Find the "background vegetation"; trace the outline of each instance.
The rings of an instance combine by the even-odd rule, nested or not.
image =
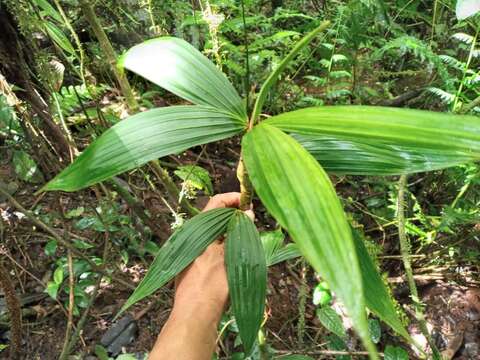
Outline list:
[[[332,25],[298,53],[267,97],[263,112],[269,116],[296,109],[324,105],[376,105],[411,108],[477,116],[480,112],[480,62],[478,1],[364,0],[179,1],[1,0],[0,11],[0,357],[55,359],[95,357],[101,359],[143,358],[163,324],[171,306],[171,285],[135,306],[116,325],[111,322],[143,275],[164,241],[214,193],[239,190],[236,170],[240,149],[239,137],[205,145],[163,158],[75,193],[36,193],[102,133],[132,113],[187,102],[140,77],[116,66],[118,57],[134,45],[151,38],[167,35],[183,38],[207,56],[227,76],[250,109],[262,83],[302,37],[328,19]],[[416,174],[399,181],[398,177],[331,176],[349,218],[397,302],[397,313],[419,346],[408,343],[373,316],[369,316],[370,336],[386,359],[418,358],[436,346],[445,358],[472,359],[480,357],[479,220],[478,164],[471,163],[442,170]],[[297,253],[286,235],[255,197],[256,221],[269,266],[265,321],[250,359],[283,358],[293,353],[318,358],[360,358],[365,355],[344,309],[327,285]],[[245,356],[234,317],[228,311],[220,327],[218,359],[241,359]],[[409,262],[418,295],[407,281]]]

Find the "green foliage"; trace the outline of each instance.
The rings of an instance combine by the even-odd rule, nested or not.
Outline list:
[[[323,281],[318,284],[314,289],[313,295],[313,299],[312,301],[314,305],[322,307],[323,306],[330,304],[330,303],[332,299],[332,295],[329,287],[327,282]]]
[[[9,104],[6,96],[0,93],[0,136],[5,137],[12,137],[14,141],[19,139],[19,135],[23,133],[14,110]]]
[[[379,274],[365,247],[361,238],[356,230],[352,230],[354,243],[359,261],[361,274],[362,274],[365,297],[367,306],[370,310],[399,334],[409,341],[411,341],[410,337],[397,313],[397,309],[391,299],[389,292]]]
[[[240,97],[224,74],[219,71],[216,67],[195,48],[183,40],[169,37],[164,37],[145,42],[130,49],[121,59],[120,65],[142,76],[156,84],[197,105],[210,106],[236,118],[241,122],[246,120],[246,113]]]
[[[318,273],[322,275],[345,304],[366,346],[370,340],[366,338],[368,331],[365,311],[361,276],[350,231],[342,208],[329,179],[319,164],[292,138],[270,125],[263,124],[256,127],[245,136],[242,143],[244,159],[252,182],[262,202],[268,210],[290,234],[298,246],[300,251]],[[289,188],[287,192],[277,190]]]
[[[371,338],[373,343],[377,344],[380,342],[381,334],[381,329],[379,321],[376,319],[369,318],[368,321],[369,329]]]
[[[231,218],[234,210],[229,208],[224,209],[216,209],[202,213],[189,220],[172,235],[162,247],[157,254],[146,275],[131,296],[123,306],[120,313],[124,312],[128,308],[142,299],[150,295],[163,286],[192,262],[197,257],[202,253],[207,246],[224,233]]]
[[[19,178],[25,181],[33,183],[41,183],[45,181],[42,174],[38,168],[34,160],[24,151],[14,151],[12,160],[14,167],[15,171]]]
[[[377,358],[374,344],[380,337],[378,320],[367,321],[366,307],[406,339],[410,341],[388,292],[362,241],[353,236],[341,204],[325,171],[343,174],[387,175],[436,170],[478,160],[480,152],[480,123],[478,118],[414,110],[358,106],[341,106],[310,108],[276,115],[257,125],[266,103],[277,98],[281,90],[282,70],[294,70],[300,63],[309,64],[312,54],[306,47],[327,24],[299,25],[299,28],[279,31],[273,26],[287,20],[302,22],[310,17],[286,10],[278,10],[268,21],[264,15],[247,17],[247,27],[266,27],[272,32],[251,42],[251,69],[274,69],[268,74],[255,75],[265,81],[258,94],[249,122],[246,103],[218,67],[243,76],[242,66],[231,60],[244,55],[244,46],[231,44],[225,37],[243,34],[243,25],[239,18],[229,19],[218,13],[220,23],[213,33],[211,19],[204,19],[206,24],[186,19],[183,27],[199,38],[201,34],[195,27],[208,26],[209,38],[206,47],[215,57],[218,68],[186,41],[170,37],[151,40],[134,47],[125,54],[121,62],[123,66],[196,105],[159,108],[134,115],[111,128],[81,154],[75,162],[46,186],[46,190],[77,190],[139,166],[151,160],[196,146],[242,133],[242,157],[255,191],[268,211],[290,235],[295,243],[285,245],[281,230],[265,235],[260,239],[251,221],[230,209],[220,209],[201,214],[186,222],[162,247],[144,279],[124,306],[122,311],[164,285],[189,264],[216,238],[224,233],[229,222],[226,257],[233,310],[246,353],[252,349],[263,313],[265,290],[264,284],[265,266],[302,254],[329,285],[345,306],[354,326],[372,358]],[[370,52],[373,42],[367,35],[374,30],[357,19],[363,14],[381,19],[384,25],[391,21],[383,2],[364,1],[339,7],[333,31],[328,32],[319,49],[323,58],[306,79],[323,90],[324,98],[313,97],[304,102],[355,102],[360,49],[365,46]],[[440,56],[423,40],[393,28],[394,39],[382,40],[375,57],[409,58],[414,66],[424,69],[426,63],[432,79],[438,74],[442,82],[432,83],[431,89],[444,88],[443,95],[455,93],[452,103],[470,99],[475,92],[476,72],[468,70],[469,62],[463,62],[450,54]],[[331,340],[331,347],[344,348],[344,330],[326,306],[318,309],[321,322],[341,338]],[[197,186],[211,191],[204,172],[192,166],[177,170],[177,175],[184,181],[193,180]],[[102,231],[99,222],[86,216],[76,222],[77,226]],[[284,58],[280,57],[301,33],[313,26],[318,26],[298,43]],[[429,233],[411,222],[407,229],[427,238]],[[423,211],[416,207],[415,220],[425,226]],[[475,40],[459,34],[458,39],[467,45],[475,45]],[[116,231],[108,222],[102,222],[103,231]],[[453,72],[462,72],[463,79],[451,77]],[[239,8],[229,2],[233,12]],[[303,92],[295,88],[292,96]],[[80,248],[89,244],[76,242]]]
[[[341,338],[344,339],[346,338],[346,332],[343,326],[342,320],[338,314],[332,308],[327,306],[328,307],[323,307],[319,308],[316,312],[318,318],[323,326],[329,331]]]
[[[296,244],[291,243],[287,244],[284,244],[285,237],[281,229],[278,229],[274,231],[264,232],[260,233],[261,242],[264,250],[267,266],[272,266],[284,261],[295,258],[301,256],[301,255]]]
[[[387,346],[384,352],[384,359],[387,360],[408,360],[409,358],[408,354],[405,350],[400,347],[396,347],[388,345]]]
[[[158,108],[134,115],[112,127],[93,143],[70,165],[45,186],[44,190],[55,190],[74,191],[96,183],[160,157],[185,150],[190,147],[222,139],[233,135],[241,131],[243,126],[242,122],[210,107],[196,106],[174,106],[172,107]]]
[[[204,190],[206,194],[211,195],[213,194],[213,188],[210,176],[207,170],[201,167],[193,165],[184,165],[186,166],[181,166],[176,170],[174,172],[179,178],[183,180],[183,187],[185,188],[192,187],[199,190]]]
[[[251,220],[242,212],[236,212],[232,217],[228,226],[225,253],[225,263],[232,307],[246,353],[249,354],[255,341],[262,322],[265,304],[266,287],[267,277],[267,268],[263,249],[257,229]]]
[[[480,130],[480,120],[476,117],[459,116],[415,110],[373,107],[336,106],[330,107],[309,108],[274,116],[264,122],[288,132],[301,135],[298,139],[317,159],[329,171],[344,174],[385,175],[427,171],[448,167],[478,159],[480,155],[477,136]]]

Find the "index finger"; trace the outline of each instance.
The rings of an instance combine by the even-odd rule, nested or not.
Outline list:
[[[212,197],[207,204],[203,210],[204,211],[213,210],[211,209],[228,207],[237,208],[240,204],[240,192],[229,192],[231,193],[218,194]]]

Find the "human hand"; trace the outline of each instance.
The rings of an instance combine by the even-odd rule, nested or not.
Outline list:
[[[224,245],[222,239],[218,239],[206,248],[206,249],[193,263],[177,276],[176,283],[174,310],[180,308],[184,311],[188,308],[196,307],[197,303],[202,308],[208,309],[215,318],[220,318],[228,300],[228,287],[224,261]],[[234,192],[229,193],[214,195],[202,211],[206,211],[218,208],[231,207],[236,208],[240,205],[240,193]],[[252,210],[247,210],[246,213],[253,221],[254,217]]]
[[[217,328],[228,299],[228,289],[226,273],[224,262],[224,247],[222,239],[218,239],[208,247],[193,263],[177,276],[174,304],[172,311],[150,355],[148,360],[169,360],[174,358],[180,360],[210,360],[215,347],[217,336]],[[203,211],[227,207],[238,208],[240,203],[240,193],[227,193],[217,195],[211,198]],[[245,212],[253,221],[253,211],[249,210]]]

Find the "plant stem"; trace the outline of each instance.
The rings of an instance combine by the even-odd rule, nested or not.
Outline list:
[[[127,105],[132,112],[137,111],[139,107],[127,78],[124,73],[117,65],[117,55],[113,47],[101,25],[101,24],[89,0],[79,0],[79,4],[98,41],[101,48],[106,59],[110,64],[111,68],[120,87],[122,93],[126,100]]]
[[[7,270],[3,266],[2,261],[0,261],[0,287],[3,291],[6,303],[6,306],[10,314],[10,325],[11,331],[10,350],[10,359],[20,359],[21,339],[21,330],[22,324],[21,311],[21,307],[13,285],[12,280]]]
[[[179,202],[180,192],[177,186],[170,176],[167,170],[160,166],[159,162],[156,160],[149,163],[153,171],[166,190],[168,194],[170,201],[175,204],[179,204],[179,206],[190,215],[194,216],[199,213],[199,210],[192,206],[188,200],[184,198]]]
[[[427,340],[433,353],[437,355],[438,351],[429,333],[424,316],[421,303],[418,295],[418,291],[415,282],[411,262],[411,245],[406,233],[405,222],[405,195],[407,183],[407,175],[401,175],[399,181],[398,187],[397,210],[398,232],[399,233],[400,249],[403,263],[409,287],[412,300],[415,310],[415,314],[420,327],[420,330]]]
[[[91,295],[90,296],[88,304],[79,321],[76,329],[68,343],[65,349],[65,354],[63,358],[59,357],[60,360],[67,359],[76,343],[77,342],[84,327],[89,314],[92,307],[97,297],[102,278],[102,276],[100,276],[96,285]]]
[[[244,42],[245,50],[245,64],[246,70],[245,87],[245,91],[246,103],[247,113],[249,112],[250,104],[250,77],[249,54],[249,50],[247,32],[245,15],[245,11],[244,0],[241,0],[241,7],[243,27]]]
[[[70,32],[76,44],[79,54],[80,72],[81,79],[84,85],[87,87],[87,84],[85,79],[84,66],[84,52],[83,47],[78,36],[65,13],[62,6],[61,5],[59,0],[53,0],[63,20],[65,25],[68,29]]]
[[[299,313],[299,317],[297,325],[297,335],[299,347],[303,348],[304,343],[305,329],[305,316],[306,306],[308,291],[308,286],[306,276],[307,278],[308,268],[306,262],[303,258],[301,264],[301,282],[299,290],[299,302],[298,307]]]
[[[480,96],[479,96],[476,98],[468,104],[461,108],[459,112],[459,113],[464,114],[468,113],[469,112],[473,109],[478,106],[480,106]]]
[[[237,169],[237,177],[239,181],[240,185],[240,204],[239,208],[243,211],[250,210],[253,196],[253,187],[249,178],[244,162],[242,157],[241,157],[238,164]]]
[[[434,40],[435,34],[435,29],[437,18],[437,12],[438,4],[438,0],[435,0],[434,5],[432,23],[432,30],[430,42],[430,46],[432,46]]]
[[[70,131],[69,130],[64,118],[61,107],[59,102],[58,97],[55,91],[52,91],[52,96],[54,100],[59,119],[63,129],[65,132],[65,136],[69,145],[70,161],[73,162],[74,158],[74,156],[78,155],[78,151],[74,140]]]
[[[66,359],[68,355],[67,353],[70,336],[73,325],[73,320],[74,298],[74,291],[75,283],[73,267],[73,260],[72,255],[70,250],[67,250],[68,267],[69,275],[69,295],[68,314],[67,327],[66,329],[64,342],[62,350],[59,359],[62,360]]]
[[[258,118],[261,112],[268,93],[273,85],[275,84],[279,76],[293,58],[306,46],[314,39],[316,35],[323,31],[330,25],[330,21],[325,21],[313,31],[312,31],[299,41],[286,57],[282,61],[275,70],[273,70],[261,88],[255,103],[250,121],[252,124],[258,121]]]
[[[260,360],[267,360],[269,359],[267,346],[266,341],[265,333],[264,333],[263,329],[260,329],[258,333],[258,344],[260,356]]]
[[[162,238],[159,230],[154,222],[150,217],[144,210],[144,206],[141,201],[134,196],[123,186],[121,182],[116,176],[111,179],[111,183],[113,188],[127,204],[129,207],[135,214],[143,223],[145,225],[149,227],[152,232],[156,233],[156,235]]]

